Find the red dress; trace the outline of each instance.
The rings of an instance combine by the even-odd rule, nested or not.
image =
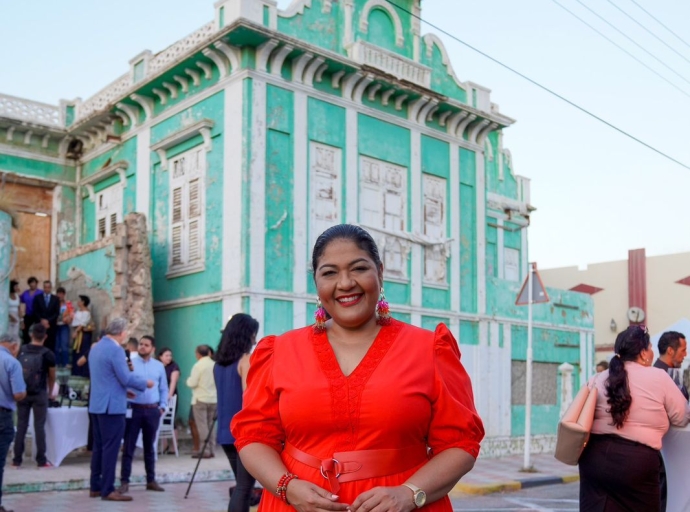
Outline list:
[[[435,333],[393,320],[389,326],[383,326],[364,358],[349,376],[344,376],[325,333],[316,334],[311,326],[278,336],[265,337],[257,346],[252,356],[243,410],[234,416],[231,426],[238,450],[251,443],[263,443],[281,452],[286,441],[306,453],[324,459],[330,458],[334,452],[405,447],[426,444],[434,455],[448,448],[461,448],[476,458],[484,432],[482,423],[475,409],[470,379],[461,363],[457,343],[445,325],[439,324]],[[342,503],[352,503],[358,495],[374,487],[401,485],[424,464],[392,475],[342,483],[338,494]],[[324,488],[330,488],[318,470],[281,453],[281,457],[289,471]],[[287,512],[295,510],[270,492],[264,492],[259,510],[263,512]],[[452,510],[450,500],[446,497],[424,507],[427,511],[448,512]]]

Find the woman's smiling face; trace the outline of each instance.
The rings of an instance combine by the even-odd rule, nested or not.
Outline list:
[[[323,306],[336,324],[344,328],[353,329],[363,326],[368,322],[375,321],[375,310],[382,284],[382,267],[377,267],[370,255],[365,251],[361,249],[352,241],[344,239],[335,239],[326,246],[318,262],[315,277],[317,292]]]

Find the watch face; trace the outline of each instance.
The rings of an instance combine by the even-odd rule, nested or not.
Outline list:
[[[424,491],[420,490],[415,493],[414,498],[415,505],[419,508],[423,506],[425,506],[424,505],[426,501],[426,494]]]

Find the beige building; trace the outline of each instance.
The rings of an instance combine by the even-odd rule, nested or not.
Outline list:
[[[690,318],[690,253],[684,253],[647,257],[644,249],[629,250],[629,259],[592,264],[583,269],[568,267],[539,270],[545,286],[591,294],[594,302],[594,318],[596,361],[607,360],[613,355],[613,346],[618,333],[632,323],[646,324],[654,340],[663,332],[688,322]]]

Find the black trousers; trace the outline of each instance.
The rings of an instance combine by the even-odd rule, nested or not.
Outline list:
[[[580,483],[580,512],[660,512],[660,487],[659,482],[661,458],[659,451],[637,442],[627,440],[615,435],[599,435],[593,434],[579,461]]]
[[[133,407],[132,412],[132,417],[126,420],[127,424],[124,442],[124,451],[122,456],[121,471],[121,475],[120,479],[122,483],[128,483],[130,479],[133,457],[136,447],[136,443],[140,430],[142,434],[146,479],[147,483],[155,482],[155,448],[154,444],[157,431],[159,426],[161,414],[160,409],[156,408],[139,408]]]
[[[229,461],[235,476],[236,484],[235,488],[230,490],[230,501],[228,507],[228,512],[248,512],[250,508],[250,501],[255,482],[254,477],[250,475],[242,463],[234,444],[221,444],[222,447]]]
[[[31,412],[33,409],[34,417],[34,433],[36,441],[36,461],[39,466],[43,465],[47,462],[46,455],[46,446],[45,425],[47,416],[48,402],[47,391],[34,395],[27,395],[24,399],[17,403],[17,429],[14,446],[14,451],[13,464],[18,466],[22,464],[22,460],[25,447],[25,437],[28,430],[28,426]]]

